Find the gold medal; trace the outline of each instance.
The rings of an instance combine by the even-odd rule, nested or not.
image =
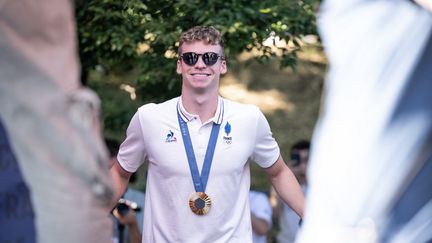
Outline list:
[[[196,192],[192,194],[189,199],[189,207],[191,208],[192,212],[198,215],[204,215],[208,213],[211,207],[211,200],[209,196],[203,192]]]

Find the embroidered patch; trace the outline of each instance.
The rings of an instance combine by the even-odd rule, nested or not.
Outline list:
[[[231,144],[232,142],[232,136],[229,136],[231,132],[231,126],[229,122],[227,122],[224,128],[224,129],[226,136],[223,136],[223,139],[226,144]]]
[[[174,132],[173,132],[170,130],[166,137],[166,142],[168,143],[172,142],[176,142],[177,140],[175,136],[174,137]]]

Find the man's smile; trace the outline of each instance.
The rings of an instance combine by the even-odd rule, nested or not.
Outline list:
[[[192,73],[191,76],[205,76],[206,77],[211,75],[207,73],[206,73]]]

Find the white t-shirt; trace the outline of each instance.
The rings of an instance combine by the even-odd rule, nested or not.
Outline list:
[[[249,196],[251,212],[253,214],[258,218],[266,221],[269,226],[269,228],[271,228],[272,222],[272,209],[269,198],[268,197],[265,193],[251,190],[249,194]],[[253,232],[253,243],[266,243],[267,241],[267,235],[260,235]]]
[[[190,243],[213,242],[252,242],[252,234],[249,203],[250,171],[247,161],[250,157],[260,166],[266,168],[274,164],[280,154],[279,148],[271,133],[267,120],[257,107],[250,105],[245,105],[219,98],[219,103],[214,118],[202,123],[198,116],[187,113],[183,107],[180,98],[175,98],[160,104],[148,104],[140,107],[132,119],[127,130],[127,138],[121,145],[118,158],[120,164],[126,171],[135,172],[145,159],[149,160],[144,220],[143,242],[186,242]],[[188,203],[190,195],[195,192],[182,138],[179,128],[177,113],[178,109],[182,117],[187,123],[200,173],[213,122],[220,123],[221,127],[217,140],[214,156],[205,192],[212,199],[212,205],[208,214],[201,216],[195,215],[189,207]]]

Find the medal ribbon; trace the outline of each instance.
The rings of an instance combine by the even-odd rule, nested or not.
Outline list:
[[[182,119],[178,108],[177,112],[179,124],[187,157],[192,178],[196,192],[205,192],[206,186],[208,179],[215,149],[218,135],[220,128],[220,124],[214,123],[213,124],[211,133],[207,147],[201,175],[201,177],[199,173],[195,155],[189,133],[187,123]]]

